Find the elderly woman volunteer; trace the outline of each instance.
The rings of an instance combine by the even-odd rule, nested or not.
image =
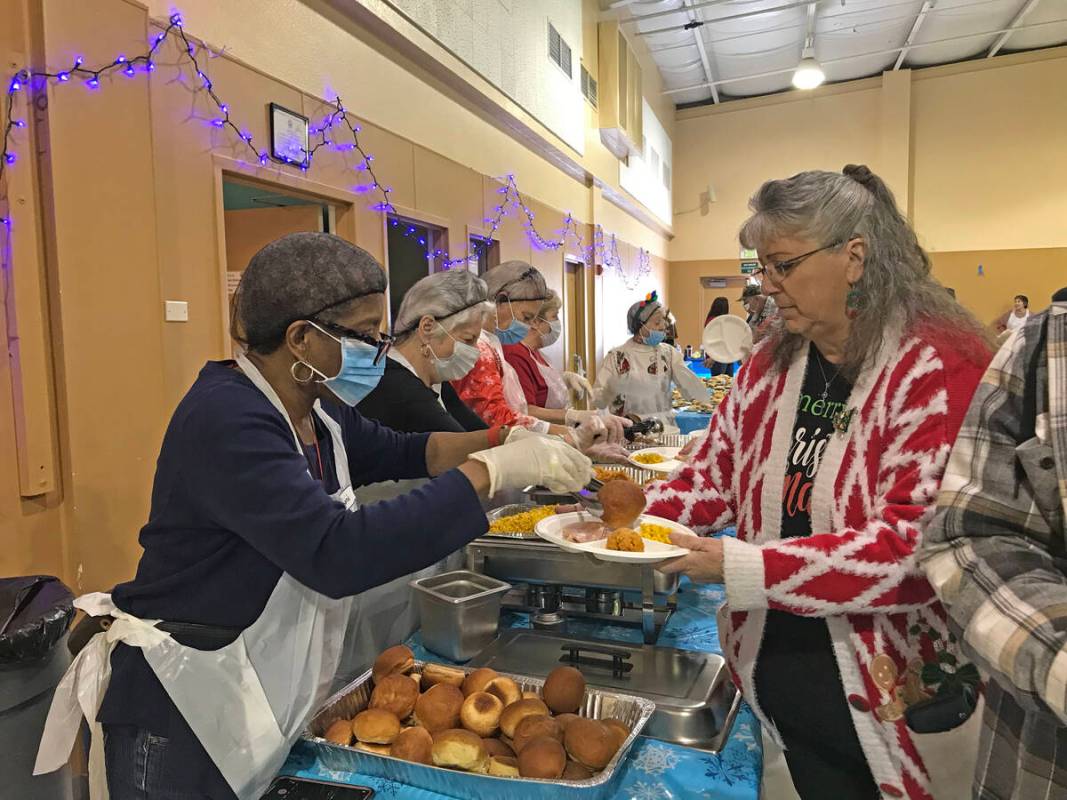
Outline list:
[[[608,442],[621,442],[626,422],[610,415],[601,415],[596,412],[568,409],[561,420],[558,411],[539,416],[536,409],[531,409],[515,370],[504,357],[502,346],[520,343],[528,334],[549,294],[544,278],[538,270],[527,263],[515,260],[503,263],[485,273],[489,296],[495,307],[495,313],[488,315],[478,345],[480,357],[468,376],[452,382],[460,397],[488,424],[516,426],[563,436],[573,441],[575,431],[569,426],[576,425],[584,431],[606,431]]]
[[[79,599],[81,609],[115,620],[83,649],[56,692],[36,768],[40,773],[65,763],[83,712],[94,727],[91,780],[99,781],[97,750],[102,743],[111,800],[171,798],[259,798],[332,679],[349,610],[346,598],[436,561],[486,531],[480,496],[545,480],[574,489],[584,485],[591,472],[588,459],[558,440],[530,435],[487,450],[486,432],[401,435],[365,419],[352,409],[380,380],[390,339],[379,336],[386,280],[380,266],[364,251],[328,233],[291,234],[265,247],[248,264],[235,303],[235,333],[248,349],[236,362],[208,362],[176,410],[165,435],[156,471],[149,522],[141,531],[142,556],[135,578],[112,592]],[[361,507],[353,499],[354,484],[429,475],[438,477],[410,495]]]
[[[684,396],[692,400],[707,401],[710,392],[701,379],[690,370],[680,352],[664,341],[668,324],[665,310],[653,292],[644,300],[632,305],[627,314],[627,326],[632,336],[630,340],[608,352],[599,368],[595,385],[595,405],[620,415],[634,414],[643,418],[652,417],[660,419],[668,432],[677,432],[671,402],[672,381]]]
[[[920,742],[905,724],[904,709],[935,692],[921,680],[923,663],[937,661],[932,636],[947,637],[943,612],[915,559],[924,524],[932,512],[946,459],[990,352],[982,328],[931,276],[929,260],[884,183],[864,167],[847,167],[843,173],[809,172],[764,184],[751,201],[752,216],[741,229],[741,245],[759,251],[763,291],[776,301],[783,321],[750,356],[690,463],[648,490],[649,513],[681,521],[703,535],[736,525],[737,538],[705,539],[679,535],[676,541],[694,552],[660,568],[725,585],[727,602],[719,625],[734,679],[772,737],[783,746],[790,773],[802,799],[904,797],[927,800],[932,793]],[[965,785],[952,797],[969,796]]]
[[[477,344],[485,316],[489,311],[486,283],[473,273],[463,270],[450,270],[432,274],[416,282],[405,295],[393,324],[394,340],[382,380],[358,406],[359,413],[395,430],[413,432],[446,431],[456,432],[485,430],[489,427],[458,398],[449,381],[464,378],[478,360]],[[497,438],[499,431],[488,433],[490,439]]]
[[[505,358],[515,371],[518,377],[531,412],[542,419],[565,423],[565,412],[570,406],[570,392],[574,390],[577,394],[592,396],[592,387],[586,379],[572,372],[561,372],[551,365],[540,351],[555,344],[561,335],[562,325],[559,319],[561,299],[556,291],[550,290],[548,298],[544,302],[528,333],[521,342],[502,346]]]

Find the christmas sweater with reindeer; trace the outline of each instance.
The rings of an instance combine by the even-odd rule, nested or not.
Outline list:
[[[844,402],[832,391],[801,402],[810,353],[806,346],[797,352],[786,370],[776,367],[773,356],[774,336],[764,340],[743,367],[689,464],[648,489],[648,513],[679,521],[703,535],[734,525],[738,536],[724,538],[724,567],[727,601],[720,612],[720,634],[732,676],[772,737],[782,740],[760,702],[754,678],[769,611],[824,621],[840,677],[839,685],[871,771],[884,796],[930,800],[928,774],[902,715],[906,707],[934,693],[922,678],[923,666],[937,661],[949,637],[943,611],[915,558],[924,524],[931,518],[946,459],[988,358],[983,343],[932,331],[904,333],[888,330],[875,358],[861,373]],[[802,409],[833,429],[828,438],[796,423]],[[790,512],[803,511],[810,521],[809,534],[788,536]],[[796,692],[803,692],[805,675],[796,675]]]

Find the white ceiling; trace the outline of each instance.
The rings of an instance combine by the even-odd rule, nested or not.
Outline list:
[[[760,0],[601,0],[608,12],[602,17],[629,20],[623,27],[630,36],[643,38],[659,67],[667,94],[676,104],[709,103],[791,89],[791,78],[809,34],[829,83],[866,77],[896,68],[921,67],[1067,43],[1067,0]]]

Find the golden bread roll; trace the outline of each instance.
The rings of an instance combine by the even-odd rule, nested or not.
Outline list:
[[[540,695],[536,692],[530,691],[522,691],[520,699],[541,699]]]
[[[369,707],[384,709],[394,714],[401,720],[405,719],[411,715],[419,695],[418,688],[408,676],[400,674],[392,674],[386,676],[376,684],[371,695]]]
[[[336,721],[329,726],[323,735],[323,738],[332,743],[347,746],[351,744],[353,737],[352,720],[344,719]]]
[[[560,724],[561,728],[565,731],[570,722],[580,717],[576,714],[572,713],[563,713],[555,716],[554,719]]]
[[[594,770],[602,770],[618,750],[617,737],[608,727],[596,720],[580,718],[568,724],[564,737],[565,747],[572,759]]]
[[[585,696],[586,686],[585,678],[580,671],[573,667],[567,666],[562,666],[553,670],[547,677],[542,689],[542,695],[545,703],[553,713],[576,713],[581,707]]]
[[[513,746],[516,753],[520,754],[526,745],[535,739],[545,736],[553,738],[562,743],[563,739],[563,730],[559,723],[551,717],[538,715],[523,717],[516,727],[513,739]]]
[[[500,777],[519,777],[518,761],[515,757],[503,756],[490,756],[488,770],[488,774]]]
[[[563,747],[556,739],[549,737],[540,737],[528,743],[518,757],[518,766],[520,775],[526,778],[559,779],[564,771],[567,760],[567,755]]]
[[[384,677],[391,674],[408,674],[414,669],[415,661],[413,652],[406,645],[396,645],[385,650],[376,659],[372,668],[372,677],[376,684]]]
[[[474,732],[480,737],[488,737],[493,735],[499,726],[500,717],[504,709],[502,701],[494,695],[479,691],[471,694],[464,701],[461,707],[460,716],[462,727]]]
[[[512,679],[507,677],[497,677],[488,683],[485,687],[485,691],[498,697],[506,707],[522,699],[523,695],[521,690],[517,683]]]
[[[434,765],[476,772],[486,772],[488,767],[489,757],[480,737],[469,731],[461,729],[449,729],[435,733],[433,738],[432,759]]]
[[[494,670],[490,668],[479,668],[468,674],[467,674],[462,684],[461,688],[465,697],[469,697],[472,693],[485,691],[485,687],[489,682],[498,677],[498,673]]]
[[[403,729],[391,745],[391,756],[411,762],[425,764],[432,764],[433,737],[425,728],[419,726]]]
[[[612,529],[621,528],[631,528],[645,508],[646,503],[644,493],[636,484],[628,481],[611,481],[603,486],[598,492],[598,499],[603,507],[602,520],[605,525]]]
[[[500,726],[502,733],[510,739],[514,739],[515,729],[524,717],[534,715],[549,716],[550,712],[547,706],[540,699],[524,699],[506,706],[500,718]]]
[[[353,734],[360,742],[376,744],[391,744],[399,734],[401,726],[399,720],[395,714],[381,709],[367,709],[356,716],[352,721]]]
[[[512,747],[498,738],[483,738],[483,742],[489,755],[494,756],[514,757],[515,753]]]
[[[356,742],[355,749],[374,754],[379,755],[387,756],[391,755],[391,745]]]
[[[587,767],[573,760],[568,760],[562,776],[563,780],[571,780],[575,781],[586,780],[594,776],[595,773]]]
[[[419,724],[426,728],[431,734],[459,726],[460,714],[464,699],[461,690],[452,684],[441,683],[433,686],[418,698],[415,707],[415,717]]]
[[[420,690],[421,692],[422,677],[422,673],[413,672],[409,674],[409,676]]]
[[[600,720],[615,736],[617,741],[617,748],[621,747],[628,737],[631,731],[627,725],[619,720],[611,718]]]
[[[463,670],[438,664],[427,664],[423,666],[422,681],[424,688],[428,689],[433,686],[439,684],[446,684],[454,686],[458,688],[461,687],[466,676]]]

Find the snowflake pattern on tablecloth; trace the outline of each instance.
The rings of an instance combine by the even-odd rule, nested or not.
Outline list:
[[[747,756],[747,750],[741,751],[737,748],[725,750],[717,756],[706,757],[702,759],[705,766],[705,776],[722,782],[729,786],[737,784],[746,784],[757,785],[758,777],[751,761]]]
[[[756,740],[750,724],[746,722],[736,726],[731,736],[739,745],[744,744],[747,751],[762,751],[762,743]]]
[[[666,788],[661,785],[647,783],[640,781],[634,783],[631,787],[621,792],[620,796],[633,800],[670,800],[674,797]]]
[[[630,759],[630,767],[650,775],[661,775],[675,768],[681,761],[680,756],[672,749],[663,745],[646,742]]]

